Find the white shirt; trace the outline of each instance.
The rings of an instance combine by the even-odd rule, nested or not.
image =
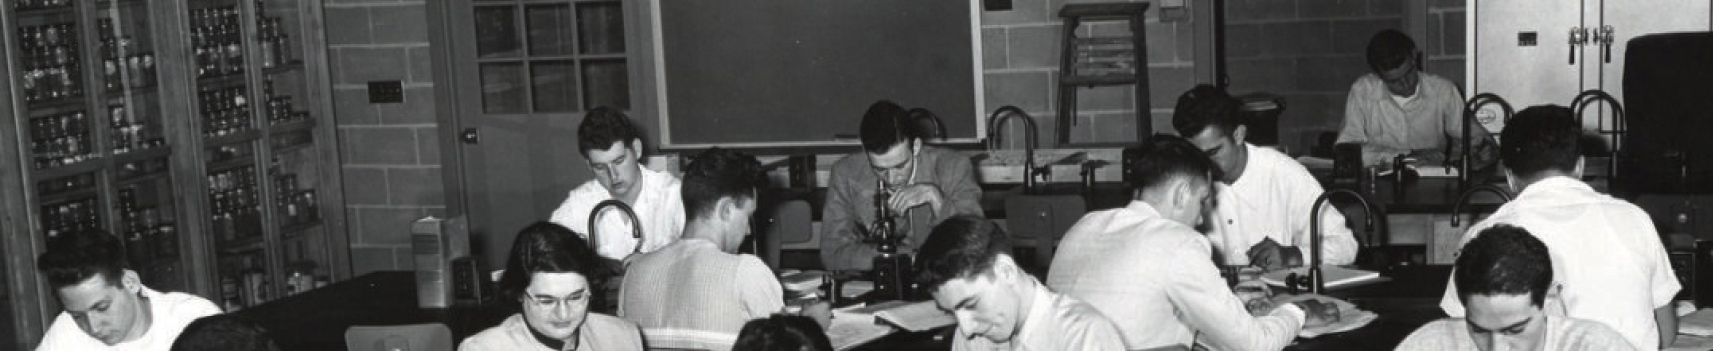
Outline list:
[[[1244,143],[1248,156],[1244,172],[1236,181],[1228,186],[1219,186],[1214,222],[1209,237],[1229,265],[1249,265],[1248,249],[1269,237],[1280,245],[1298,247],[1302,252],[1304,265],[1309,264],[1312,238],[1309,213],[1317,197],[1325,192],[1304,166],[1277,151]],[[1321,207],[1322,250],[1322,264],[1345,265],[1354,262],[1359,246],[1338,208],[1329,202]]]
[[[221,309],[208,300],[198,296],[184,293],[162,293],[144,287],[140,290],[149,300],[153,318],[149,329],[138,339],[109,346],[84,332],[67,312],[60,312],[49,327],[40,344],[36,347],[35,351],[168,351],[185,327],[198,318],[222,313]]]
[[[1670,302],[1681,287],[1670,267],[1664,247],[1648,214],[1633,204],[1596,192],[1586,184],[1568,177],[1550,177],[1528,186],[1513,200],[1501,206],[1493,215],[1471,227],[1462,240],[1466,244],[1481,230],[1499,223],[1506,223],[1523,228],[1542,241],[1548,249],[1552,260],[1555,283],[1562,284],[1561,299],[1569,316],[1604,323],[1620,333],[1639,350],[1659,350],[1654,309]],[[1448,284],[1440,305],[1450,317],[1462,317],[1465,313],[1453,282]]]
[[[640,182],[636,185],[641,192],[632,208],[643,227],[643,242],[639,252],[644,253],[655,251],[677,239],[681,234],[685,220],[685,215],[680,191],[681,181],[672,175],[642,167],[640,171]],[[570,191],[563,204],[551,214],[550,221],[575,231],[587,239],[590,233],[587,218],[596,205],[605,200],[613,199],[609,192],[596,180],[590,180]],[[620,213],[610,209],[601,218],[600,226],[601,236],[597,241],[597,252],[603,257],[620,260],[630,255],[637,244],[629,221]]]
[[[1186,225],[1164,218],[1150,204],[1134,200],[1128,207],[1092,212],[1076,223],[1062,239],[1047,276],[1049,288],[1086,302],[1111,319],[1118,328],[1129,350],[1178,345],[1187,346],[1199,342],[1214,350],[1279,350],[1293,340],[1304,322],[1305,315],[1298,307],[1287,304],[1265,316],[1250,316],[1243,303],[1227,286],[1211,258],[1211,249],[1206,238]]]
[[[621,284],[618,316],[639,324],[649,342],[649,346],[723,351],[731,349],[745,323],[753,319],[766,317],[784,309],[783,288],[770,269],[756,255],[723,253],[714,242],[700,238],[685,238],[654,252],[642,255],[629,266]]]
[[[1026,318],[1020,321],[1016,333],[1009,342],[1001,344],[993,342],[984,337],[976,337],[965,333],[961,327],[955,333],[951,349],[955,351],[977,351],[1000,350],[1026,351],[1069,350],[1120,350],[1125,348],[1119,333],[1109,319],[1087,303],[1062,294],[1053,292],[1042,286],[1031,277],[1027,277],[1035,292]]]

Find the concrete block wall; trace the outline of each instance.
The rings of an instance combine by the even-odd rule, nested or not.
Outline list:
[[[1228,65],[1232,94],[1265,92],[1285,97],[1286,108],[1279,123],[1280,141],[1293,154],[1304,152],[1320,131],[1338,131],[1342,124],[1345,100],[1350,86],[1361,75],[1369,73],[1364,55],[1367,42],[1374,33],[1388,28],[1409,32],[1406,16],[1426,16],[1427,33],[1411,34],[1424,54],[1425,71],[1447,78],[1462,87],[1464,79],[1464,3],[1456,0],[1430,0],[1425,14],[1412,15],[1406,8],[1413,1],[1401,0],[1230,0],[1227,5],[1226,17]]]
[[[336,121],[344,162],[342,166],[353,273],[358,275],[377,270],[411,270],[409,222],[427,215],[443,215],[445,205],[433,92],[434,80],[430,58],[424,0],[327,0],[325,11]],[[372,104],[368,101],[367,82],[400,80],[405,90],[403,103]]]
[[[1057,10],[1068,3],[1111,1],[1053,0],[1012,0],[1012,10],[982,12],[982,44],[985,99],[990,111],[1006,105],[1017,105],[1036,119],[1043,145],[1049,145],[1056,132],[1057,88],[1063,29]],[[1195,85],[1193,47],[1195,39],[1191,19],[1173,22],[1161,22],[1157,6],[1151,6],[1147,11],[1145,26],[1150,87],[1150,98],[1145,104],[1155,132],[1170,132],[1170,115],[1177,95]],[[1104,87],[1080,90],[1077,121],[1071,132],[1073,141],[1135,141],[1136,116],[1134,90],[1129,87]],[[1122,35],[1130,32],[1123,22],[1101,22],[1082,26],[1080,35]],[[1007,125],[1007,140],[1020,141],[1021,126]],[[1205,5],[1199,1],[1190,6]]]

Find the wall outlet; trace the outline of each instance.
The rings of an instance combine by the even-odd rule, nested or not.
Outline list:
[[[373,81],[368,83],[369,103],[399,103],[403,102],[402,82],[396,81]]]

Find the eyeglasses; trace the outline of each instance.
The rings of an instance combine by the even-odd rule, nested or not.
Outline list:
[[[524,298],[525,304],[538,309],[550,309],[555,310],[565,306],[575,306],[574,303],[583,302],[586,298],[588,294],[579,292],[563,298],[557,298],[546,296],[529,296]]]

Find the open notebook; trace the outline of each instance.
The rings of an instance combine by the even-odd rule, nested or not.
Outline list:
[[[894,326],[913,332],[923,331],[955,324],[955,317],[938,309],[932,301],[907,302],[903,301],[890,301],[863,306],[855,306],[833,310],[833,321],[828,331],[828,335],[836,349],[843,350],[880,338],[894,331]]]
[[[1330,289],[1383,281],[1385,278],[1380,277],[1378,272],[1345,268],[1327,265],[1322,265],[1322,272],[1324,279],[1324,288]],[[1284,287],[1287,277],[1292,274],[1307,276],[1307,267],[1298,267],[1290,269],[1274,271],[1263,274],[1259,279],[1269,285]]]

